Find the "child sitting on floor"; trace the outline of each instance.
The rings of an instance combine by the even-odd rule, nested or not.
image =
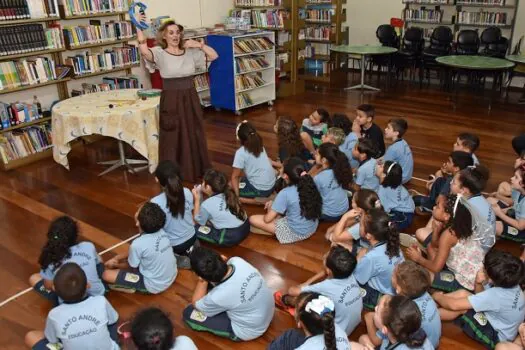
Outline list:
[[[301,159],[304,163],[305,168],[309,170],[314,162],[313,157],[309,150],[306,149],[301,138],[299,129],[296,123],[289,117],[282,116],[277,119],[274,130],[277,135],[278,145],[278,155],[279,159],[271,162],[275,169],[281,170],[284,163],[288,158],[297,157]]]
[[[406,120],[400,118],[396,119],[391,119],[385,129],[385,138],[391,141],[392,143],[387,149],[383,158],[384,161],[392,161],[398,163],[401,167],[403,171],[402,176],[402,183],[404,184],[411,180],[413,174],[414,162],[411,149],[408,144],[403,138],[408,128]]]
[[[111,284],[110,288],[129,293],[139,292],[145,294],[158,294],[169,288],[177,276],[177,265],[168,236],[163,229],[166,221],[166,216],[163,210],[155,203],[147,202],[140,208],[135,217],[136,225],[142,234],[132,242],[127,253],[117,255],[105,263],[106,269],[103,274],[103,280]]]
[[[348,195],[347,189],[351,188],[353,180],[353,175],[346,156],[343,152],[340,151],[336,145],[329,143],[324,143],[320,145],[315,157],[317,164],[321,166],[321,170],[313,179],[322,198],[322,213],[321,220],[332,222],[338,221],[343,214],[347,212],[349,208]]]
[[[274,294],[277,305],[294,314],[295,298],[305,292],[313,292],[321,294],[333,300],[335,305],[335,323],[344,330],[349,336],[360,323],[362,308],[362,299],[360,293],[360,288],[352,274],[357,264],[357,260],[353,254],[343,247],[334,244],[324,259],[324,269],[299,286],[294,286],[288,289],[288,294],[282,295],[281,291]]]
[[[106,290],[101,278],[104,267],[93,243],[89,242],[78,242],[78,227],[76,222],[71,218],[67,216],[61,216],[52,221],[48,230],[47,236],[48,240],[41,253],[39,258],[39,262],[41,269],[40,273],[34,274],[30,277],[29,282],[32,287],[40,294],[52,302],[53,306],[57,305],[61,302],[54,291],[53,280],[57,272],[62,265],[69,262],[73,262],[81,266],[87,277],[89,285],[87,292],[90,296],[104,295]]]
[[[104,349],[111,350],[119,350],[117,328],[118,314],[104,296],[88,296],[87,291],[89,284],[85,273],[80,266],[72,262],[68,262],[60,267],[55,276],[53,282],[55,293],[65,302],[50,311],[47,318],[44,332],[40,331],[30,331],[25,338],[26,345],[35,350],[61,349],[70,350]]]
[[[272,293],[258,270],[242,258],[238,257],[227,258],[208,248],[200,247],[194,250],[191,255],[191,263],[192,269],[199,278],[192,297],[192,303],[183,312],[183,321],[192,329],[198,331],[204,331],[236,341],[248,341],[259,337],[266,331],[274,315],[274,302]]]
[[[304,119],[302,123],[300,135],[306,149],[312,153],[317,149],[322,142],[322,136],[326,134],[327,130],[331,123],[330,116],[328,112],[325,109],[319,108],[312,112],[309,117]]]
[[[392,220],[396,225],[398,230],[402,231],[408,228],[411,224],[413,219],[415,208],[414,202],[407,189],[402,184],[402,168],[397,162],[389,160],[382,164],[378,164],[376,168],[376,174],[381,184],[378,189],[377,193],[384,210],[388,213]]]
[[[376,145],[377,153],[373,158],[378,158],[382,157],[385,153],[385,147],[382,129],[374,123],[375,113],[375,109],[373,105],[367,104],[362,104],[357,107],[356,116],[355,122],[361,127],[361,137],[373,140]]]
[[[233,171],[231,177],[231,185],[235,193],[240,199],[241,203],[254,204],[264,204],[273,193],[276,177],[272,164],[266,153],[261,136],[257,132],[253,125],[250,122],[244,121],[237,127],[236,133],[237,139],[241,142],[241,147],[236,151],[232,167]],[[245,177],[240,176],[244,171]]]
[[[441,319],[449,321],[455,320],[456,324],[460,326],[466,334],[482,344],[489,349],[493,349],[498,342],[513,341],[518,333],[518,329],[525,316],[525,298],[519,285],[524,277],[524,266],[520,260],[509,253],[492,249],[485,257],[483,265],[476,277],[474,294],[464,290],[457,291],[449,294],[437,293],[433,294],[434,299],[441,307],[440,311]]]
[[[147,350],[198,350],[191,338],[183,335],[178,336],[174,339],[173,325],[168,315],[160,309],[155,307],[152,307],[139,311],[134,317],[131,324],[131,337],[138,350],[146,349]]]
[[[513,216],[508,213],[510,208],[502,209],[497,204],[492,206],[493,209],[499,220],[496,224],[496,233],[503,238],[521,243],[525,242],[525,169],[522,167],[515,170],[514,176],[510,180],[512,191],[512,202]]]
[[[284,165],[284,171],[282,177],[287,186],[278,193],[274,201],[267,202],[265,208],[268,212],[264,215],[251,215],[250,222],[252,226],[252,232],[276,236],[280,243],[292,243],[306,239],[313,235],[317,229],[322,213],[322,198],[312,178],[307,172],[301,159],[297,158],[289,158]]]
[[[173,161],[165,160],[160,162],[155,171],[155,178],[162,188],[163,192],[150,200],[153,203],[157,204],[164,212],[166,216],[166,221],[163,228],[169,238],[172,249],[177,259],[178,268],[189,269],[189,260],[188,256],[197,241],[196,231],[194,226],[192,214],[194,205],[192,192],[183,186],[179,168]]]
[[[322,138],[322,143],[330,143],[334,144],[339,147],[342,145],[345,140],[346,135],[345,135],[343,130],[341,128],[335,127],[330,127],[327,132]]]
[[[491,193],[488,199],[491,204],[498,204],[500,207],[505,208],[512,206],[513,201],[512,198],[512,188],[509,182],[505,181],[499,184],[496,192]],[[523,151],[519,157],[515,161],[514,165],[514,169],[522,168],[525,169],[525,151]]]
[[[361,138],[355,146],[352,153],[354,158],[359,161],[359,166],[356,171],[356,174],[354,188],[356,191],[362,188],[377,191],[379,187],[379,180],[376,176],[376,166],[377,162],[375,158],[377,154],[376,145],[372,139]]]
[[[250,231],[250,227],[247,215],[240,202],[239,199],[229,185],[226,176],[221,172],[209,168],[204,175],[203,181],[201,185],[195,187],[192,191],[194,198],[195,205],[194,212],[194,219],[196,223],[197,233],[198,238],[204,241],[218,245],[227,247],[237,245],[245,239]],[[202,194],[205,194],[208,198],[202,201]]]
[[[378,300],[382,294],[394,295],[395,293],[391,282],[394,267],[404,261],[400,248],[399,233],[387,214],[381,209],[373,209],[370,210],[361,217],[361,234],[370,243],[371,249],[362,249],[358,256],[358,263],[354,275],[356,279],[363,289],[364,293],[363,300],[363,305],[369,309],[373,309],[377,304]]]
[[[357,122],[353,122],[344,114],[334,114],[333,119],[333,123],[334,127],[340,128],[344,131],[345,137],[344,142],[340,145],[340,149],[347,157],[353,170],[359,166],[359,162],[353,158],[353,150],[356,144],[361,136],[361,128]]]

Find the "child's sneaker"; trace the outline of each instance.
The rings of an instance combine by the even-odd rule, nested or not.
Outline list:
[[[294,317],[295,317],[295,308],[288,305],[284,302],[284,298],[288,295],[283,295],[282,292],[278,291],[274,293],[274,297],[275,305],[279,308],[287,312]]]

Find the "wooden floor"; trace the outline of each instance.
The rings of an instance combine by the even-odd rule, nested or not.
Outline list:
[[[115,158],[117,151],[116,144],[110,139],[74,149],[70,156],[71,172],[49,159],[11,172],[0,174],[0,276],[3,286],[0,290],[0,302],[28,287],[27,280],[30,274],[38,271],[37,259],[44,242],[48,224],[56,215],[68,214],[80,222],[82,238],[94,242],[100,252],[136,234],[133,217],[138,205],[158,193],[159,189],[152,176],[146,173],[132,175],[118,170],[102,178],[96,176],[103,169],[95,162]],[[487,110],[487,102],[479,98],[461,98],[461,103],[454,112],[447,95],[433,88],[420,89],[403,85],[378,94],[364,95],[363,100],[374,104],[377,109],[377,124],[384,128],[389,118],[399,116],[408,119],[409,129],[406,138],[413,150],[416,165],[414,177],[425,178],[445,161],[457,134],[462,131],[472,131],[480,136],[482,144],[477,156],[493,171],[488,190],[493,190],[497,183],[510,177],[515,156],[509,144],[513,136],[525,131],[525,110],[524,106],[494,104],[490,115]],[[324,90],[311,89],[302,96],[278,100],[271,111],[266,107],[255,108],[239,118],[230,113],[206,110],[206,124],[210,154],[216,168],[230,174],[234,151],[238,148],[234,133],[236,124],[243,119],[248,119],[254,123],[264,139],[266,148],[273,157],[276,153],[276,138],[272,130],[275,118],[280,115],[289,115],[299,121],[317,107],[323,106],[331,112],[342,112],[352,116],[362,98],[356,93],[347,93],[340,89]],[[323,237],[326,225],[321,225],[316,235],[310,239],[290,246],[280,245],[273,238],[251,235],[238,247],[220,250],[227,255],[238,255],[253,263],[263,274],[272,289],[277,290],[302,282],[321,268],[321,259],[328,246]],[[176,324],[176,333],[191,336],[200,349],[262,349],[285,329],[294,326],[292,318],[278,310],[269,329],[262,337],[249,343],[237,344],[206,334],[191,332],[181,324],[181,311],[189,302],[196,279],[190,271],[180,271],[175,284],[166,292],[157,296],[128,295],[112,292],[107,297],[119,312],[121,321],[128,319],[137,309],[147,305],[157,305],[170,312]],[[0,349],[24,349],[23,338],[26,331],[43,328],[49,305],[34,292],[29,292],[0,308]],[[445,324],[441,349],[475,349],[480,347],[451,324]],[[518,255],[518,247],[499,242],[500,246]],[[127,250],[127,244],[103,256],[107,259],[117,252]],[[261,208],[247,207],[250,214],[262,212]],[[413,180],[409,186],[421,189],[421,182]],[[365,330],[361,326],[351,337],[355,339]],[[419,219],[411,230],[424,222]]]

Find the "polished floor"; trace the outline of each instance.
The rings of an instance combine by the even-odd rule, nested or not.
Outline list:
[[[515,156],[510,144],[512,137],[525,130],[525,107],[514,104],[518,96],[512,95],[509,103],[494,102],[489,114],[487,100],[461,91],[455,110],[448,95],[432,87],[420,87],[401,84],[384,92],[360,95],[337,88],[328,89],[312,87],[303,95],[277,100],[272,110],[262,106],[248,111],[240,117],[228,112],[206,111],[206,128],[210,154],[216,168],[230,174],[233,155],[238,146],[234,135],[236,123],[245,118],[253,122],[263,137],[267,151],[272,156],[276,156],[276,138],[272,131],[275,118],[280,115],[289,115],[299,122],[314,109],[323,106],[332,113],[341,112],[353,116],[357,105],[362,101],[373,103],[377,109],[377,124],[383,128],[391,117],[407,118],[409,129],[406,138],[413,150],[416,165],[414,177],[425,179],[445,161],[458,132],[469,131],[477,133],[481,139],[481,146],[477,154],[481,161],[491,169],[491,177],[487,191],[493,191],[499,182],[510,177]],[[80,222],[82,238],[94,242],[100,252],[136,234],[133,215],[140,204],[160,191],[151,174],[132,175],[122,171],[115,171],[101,178],[96,175],[103,169],[95,162],[115,158],[117,151],[116,144],[110,138],[77,148],[70,154],[71,172],[49,159],[6,173],[0,173],[0,237],[0,302],[28,288],[27,278],[38,270],[37,259],[44,242],[48,223],[58,215],[70,215]],[[238,247],[220,250],[227,255],[238,255],[253,263],[262,272],[271,288],[277,290],[302,282],[321,268],[321,259],[328,246],[323,237],[327,225],[322,225],[316,235],[309,240],[289,246],[281,245],[273,238],[251,235]],[[174,285],[166,292],[157,296],[147,296],[110,293],[108,298],[118,311],[123,322],[138,309],[148,305],[158,305],[171,313],[177,333],[191,336],[200,349],[262,349],[285,329],[295,326],[293,320],[285,313],[277,311],[269,330],[260,338],[252,342],[237,344],[207,334],[191,332],[181,323],[181,311],[189,302],[196,279],[190,271],[181,271]],[[0,349],[24,349],[23,338],[26,331],[43,328],[49,305],[34,292],[29,292],[0,308]],[[481,347],[467,338],[453,324],[444,324],[441,349],[476,349]],[[499,242],[500,247],[518,254],[518,246]],[[104,255],[107,259],[117,252],[127,250],[126,244]],[[414,179],[409,186],[422,190],[422,182]],[[248,207],[249,214],[262,212],[262,208]],[[365,330],[361,326],[351,338],[356,338]],[[423,220],[417,220],[411,230],[422,224]]]

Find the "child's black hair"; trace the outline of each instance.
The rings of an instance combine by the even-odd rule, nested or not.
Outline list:
[[[400,255],[400,237],[395,225],[390,219],[387,213],[385,213],[383,209],[373,208],[367,212],[364,228],[366,233],[371,234],[378,242],[386,242],[386,254],[391,258]]]
[[[230,212],[240,220],[245,221],[247,217],[246,213],[242,207],[239,199],[235,193],[230,186],[226,177],[224,173],[217,171],[213,169],[210,169],[205,172],[203,180],[205,184],[210,186],[214,194],[224,193],[227,208]]]
[[[338,245],[334,245],[330,250],[326,258],[326,262],[325,263],[327,268],[330,269],[335,279],[344,279],[348,277],[352,274],[355,269],[357,262],[356,256],[347,249]]]
[[[361,188],[359,191],[354,194],[354,196],[357,206],[361,209],[367,211],[373,208],[381,208],[381,204],[378,196],[376,192],[372,190],[368,189]]]
[[[401,118],[393,118],[395,119],[390,119],[388,123],[391,125],[393,130],[397,132],[398,132],[398,138],[402,138],[408,129],[408,124],[406,120]]]
[[[407,345],[410,348],[418,348],[422,346],[426,339],[427,335],[421,327],[422,319],[422,315],[416,303],[406,296],[391,296],[383,311],[382,320],[384,325],[389,331],[398,343]]]
[[[316,111],[320,116],[321,117],[321,121],[322,123],[326,123],[329,126],[333,125],[332,124],[332,120],[331,120],[329,112],[325,109],[321,108],[316,109]]]
[[[460,171],[458,178],[460,183],[462,187],[466,187],[472,195],[476,195],[481,193],[484,190],[488,180],[489,180],[489,169],[482,165],[474,165],[466,168]]]
[[[164,160],[160,162],[155,171],[155,176],[162,188],[167,200],[167,205],[171,213],[175,217],[183,217],[185,210],[185,200],[184,189],[180,173],[180,168],[173,162],[169,160]]]
[[[458,239],[466,239],[470,237],[473,233],[472,228],[472,216],[469,210],[459,201],[459,202],[454,213],[454,209],[456,205],[457,195],[453,194],[449,194],[445,207],[445,212],[451,216],[445,226],[451,230]]]
[[[357,107],[357,110],[361,111],[365,113],[367,117],[374,119],[375,115],[375,108],[373,105],[369,104],[362,104]]]
[[[397,162],[391,161],[385,161],[383,168],[383,172],[385,176],[381,184],[384,187],[390,187],[394,189],[402,184],[402,170],[401,166]]]
[[[336,127],[342,129],[346,135],[350,134],[352,131],[352,123],[346,114],[337,114],[337,113],[332,116],[333,127]]]
[[[237,131],[237,136],[242,144],[246,149],[250,153],[257,157],[262,153],[263,149],[263,141],[261,137],[257,132],[254,126],[249,122],[242,122]]]
[[[218,283],[225,277],[228,270],[228,266],[219,253],[211,249],[202,246],[193,249],[190,256],[190,261],[192,269],[198,276],[209,282]]]
[[[297,314],[297,318],[304,326],[309,333],[313,335],[324,335],[324,342],[325,344],[324,349],[329,350],[337,350],[337,344],[335,332],[335,311],[325,312],[322,316],[312,310],[306,311],[306,305],[310,302],[320,297],[320,294],[312,292],[304,292],[306,293],[301,293],[297,299],[298,301],[296,310]]]
[[[478,149],[480,144],[480,140],[478,136],[474,134],[465,132],[466,133],[459,133],[458,138],[461,142],[463,146],[464,147],[469,149],[471,153],[475,153],[477,149]]]
[[[70,262],[61,266],[57,272],[53,280],[54,290],[61,299],[68,303],[75,303],[81,301],[85,296],[87,288],[87,278],[85,273],[80,266],[75,263]]]
[[[401,294],[410,298],[411,299],[415,299],[421,297],[424,293],[428,291],[431,285],[431,279],[428,270],[413,261],[407,260],[396,266],[394,273],[397,284],[402,290]]]
[[[357,150],[360,154],[365,154],[367,155],[367,159],[375,158],[379,155],[379,151],[377,143],[375,140],[367,138],[360,138],[355,146]]]
[[[525,271],[523,262],[518,258],[507,252],[494,249],[492,249],[485,255],[484,262],[484,268],[488,276],[492,281],[495,287],[508,288],[512,288],[520,284],[523,280]]]
[[[155,233],[162,229],[166,222],[166,216],[163,210],[156,203],[146,202],[142,207],[139,212],[137,219],[141,228],[143,232],[148,234]]]
[[[277,134],[278,146],[280,150],[283,149],[285,150],[288,157],[292,157],[299,156],[305,148],[302,140],[300,134],[300,130],[296,123],[290,117],[284,116],[280,116],[277,121]],[[286,160],[281,159],[282,162]]]
[[[342,152],[339,149],[335,144],[329,143],[324,143],[319,146],[318,151],[321,157],[326,159],[328,161],[329,167],[333,170],[335,178],[340,186],[346,189],[350,188],[350,186],[353,181],[353,174],[347,156]]]
[[[78,227],[76,222],[69,216],[62,216],[53,220],[50,225],[47,234],[47,238],[48,240],[42,250],[39,259],[39,265],[44,270],[49,267],[55,269],[59,267],[64,259],[69,259],[71,256],[70,247],[77,244],[78,234]]]
[[[459,168],[459,170],[462,170],[468,167],[473,165],[473,159],[471,154],[466,152],[460,151],[454,151],[450,153],[450,157],[454,166]]]
[[[290,185],[296,185],[299,196],[299,203],[301,210],[301,215],[309,220],[315,220],[320,218],[322,213],[322,198],[311,176],[307,172],[304,166],[304,162],[300,159],[296,157],[292,157],[287,160],[284,165],[284,172],[288,177]]]
[[[172,349],[174,342],[173,325],[168,315],[158,308],[154,307],[152,307],[139,311],[134,317],[131,324],[131,335],[133,342],[138,349],[139,350],[168,350]]]

